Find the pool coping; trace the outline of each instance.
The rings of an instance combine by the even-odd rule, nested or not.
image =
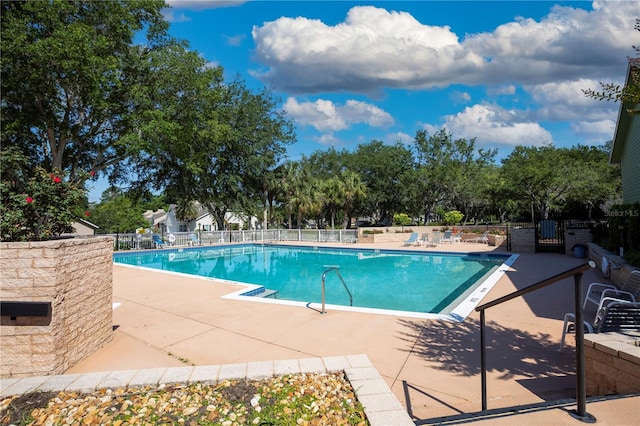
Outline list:
[[[0,398],[38,391],[67,391],[92,392],[102,388],[134,387],[181,383],[191,384],[198,382],[208,384],[215,384],[225,380],[260,380],[290,374],[315,373],[333,373],[343,371],[354,390],[358,401],[362,404],[366,416],[371,426],[383,426],[392,424],[398,426],[415,426],[414,422],[392,392],[377,370],[365,354],[349,355],[216,365],[173,367],[132,370],[107,371],[77,374],[0,379]]]
[[[391,253],[412,254],[421,253],[430,255],[455,256],[501,257],[506,259],[499,267],[491,273],[448,313],[430,313],[349,306],[326,304],[325,309],[413,318],[462,322],[475,308],[486,294],[496,285],[499,280],[510,268],[520,255],[514,253],[504,254],[465,252],[421,251],[401,249],[390,249],[347,247],[329,247],[317,245],[310,246],[290,245],[283,245],[287,247],[308,249],[310,247],[317,248],[319,247],[349,251],[360,251],[376,253],[384,252]],[[265,289],[264,285],[247,283],[212,277],[208,277],[146,267],[123,263],[119,263],[113,262],[121,266],[178,275],[241,286],[243,288],[221,296],[224,299],[249,301],[255,303],[268,303],[309,308],[321,312],[321,304],[317,303],[258,297],[253,296]],[[253,246],[258,243],[239,243],[226,246],[187,247],[153,250],[161,252],[173,252],[215,250],[219,250],[231,247]],[[121,252],[119,256],[135,255],[139,252]],[[260,245],[278,246],[281,244],[265,243]],[[148,253],[148,249],[142,253]]]

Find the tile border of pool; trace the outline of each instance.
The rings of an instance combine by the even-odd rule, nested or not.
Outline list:
[[[105,388],[156,386],[180,383],[191,384],[195,383],[216,384],[225,380],[260,380],[290,374],[315,373],[332,373],[344,371],[347,380],[353,388],[357,399],[363,406],[367,419],[372,426],[394,425],[399,426],[412,426],[416,425],[365,354],[339,356],[215,365],[175,367],[132,370],[108,371],[79,374],[0,379],[0,398],[38,391],[51,391],[56,392],[67,391],[90,392]]]
[[[238,247],[245,247],[257,245],[280,246],[289,248],[316,249],[332,249],[344,251],[368,252],[377,253],[422,254],[446,256],[470,256],[506,258],[502,264],[494,271],[448,314],[440,314],[370,308],[325,304],[325,310],[334,310],[382,315],[462,322],[475,308],[486,294],[492,289],[518,258],[519,254],[505,254],[462,252],[421,251],[411,250],[346,247],[338,247],[315,245],[311,246],[289,245],[282,245],[270,243],[240,243],[221,247],[213,246],[150,250],[121,253],[114,253],[114,256],[134,256],[140,253],[148,253],[155,251],[164,253],[169,252],[175,252],[213,250],[220,250]],[[304,302],[279,299],[255,297],[248,294],[256,294],[264,289],[264,285],[246,283],[211,277],[207,277],[120,263],[113,262],[117,265],[193,278],[225,283],[244,287],[240,289],[220,297],[224,299],[248,301],[254,303],[262,303],[303,307],[321,312],[321,303]]]

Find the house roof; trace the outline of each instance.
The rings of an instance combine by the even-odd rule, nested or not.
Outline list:
[[[95,230],[100,228],[99,227],[99,226],[95,224],[81,218],[80,218],[75,221],[81,223],[84,225]]]
[[[628,110],[634,107],[629,101],[622,101],[620,107],[615,132],[609,160],[610,164],[620,164],[622,159],[622,155],[624,151],[624,147],[630,127],[631,119],[631,115]],[[631,80],[631,74],[632,64],[630,60],[628,64],[627,74],[625,84],[625,86],[629,84]]]

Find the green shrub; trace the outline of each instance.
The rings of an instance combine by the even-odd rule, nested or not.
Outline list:
[[[443,222],[444,224],[449,226],[454,225],[458,223],[464,218],[464,213],[463,215],[460,211],[454,210],[455,211],[450,211],[445,213],[443,217]]]
[[[73,231],[72,223],[80,217],[90,215],[81,208],[86,201],[84,188],[70,182],[64,172],[57,170],[49,172],[41,168],[29,169],[28,164],[28,159],[16,149],[11,148],[2,151],[2,158],[0,162],[0,173],[2,177],[0,183],[0,237],[2,241],[31,241],[48,240]]]

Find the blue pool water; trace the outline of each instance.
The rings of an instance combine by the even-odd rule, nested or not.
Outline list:
[[[451,310],[453,306],[472,291],[509,259],[510,255],[484,254],[480,255],[389,250],[345,249],[250,244],[219,247],[206,247],[114,254],[114,262],[161,270],[252,284],[252,293],[260,292],[264,288],[278,291],[276,299],[309,303],[321,303],[322,273],[330,266],[337,266],[353,297],[353,306],[357,307],[423,313],[440,313]],[[328,273],[325,282],[325,302],[329,305],[350,305],[349,296],[336,273]]]

